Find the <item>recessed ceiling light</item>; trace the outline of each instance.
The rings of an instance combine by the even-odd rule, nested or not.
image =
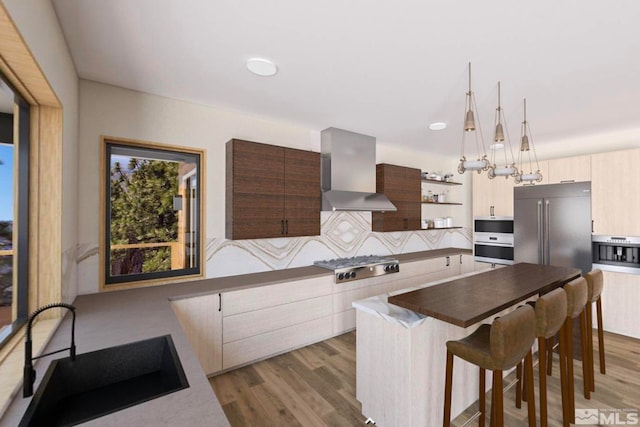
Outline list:
[[[442,130],[446,128],[446,123],[442,122],[436,122],[429,125],[429,129],[435,131]]]
[[[248,70],[257,75],[264,76],[274,76],[277,72],[277,68],[275,64],[271,61],[267,59],[261,58],[251,58],[247,60],[246,67],[247,65]]]

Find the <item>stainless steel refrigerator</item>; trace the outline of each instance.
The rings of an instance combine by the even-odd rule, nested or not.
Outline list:
[[[591,252],[591,182],[586,182],[529,186],[514,188],[514,262],[525,262],[581,268],[584,274],[591,270],[592,257]]]

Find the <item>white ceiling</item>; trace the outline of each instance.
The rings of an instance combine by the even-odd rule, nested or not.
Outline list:
[[[502,102],[514,147],[518,139],[523,112],[522,99],[527,98],[528,116],[539,156],[545,157],[545,148],[561,154],[557,141],[589,139],[633,131],[640,136],[640,2],[636,0],[543,0],[520,2],[506,0],[460,1],[407,0],[389,1],[352,0],[348,1],[254,0],[212,1],[200,0],[53,0],[80,77],[149,93],[241,111],[318,130],[333,126],[376,136],[379,142],[453,156],[459,156],[468,62],[472,63],[472,82],[488,147],[497,99],[497,80],[502,82]],[[245,67],[246,58],[254,56],[268,57],[276,62],[280,72],[271,79],[250,74]],[[442,120],[450,126],[443,132],[428,131],[428,123]]]

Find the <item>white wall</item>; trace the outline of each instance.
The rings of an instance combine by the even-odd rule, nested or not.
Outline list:
[[[77,190],[78,170],[78,80],[75,68],[51,2],[47,0],[2,0],[5,6],[44,73],[63,106],[63,174],[62,178],[63,210],[62,224],[63,288],[62,292],[64,301],[73,301],[77,292],[77,277],[76,254],[78,238],[77,230],[78,214],[78,194]]]
[[[352,255],[374,251],[383,253],[427,249],[455,244],[466,247],[470,235],[463,230],[459,234],[439,232],[389,233],[370,233],[370,214],[322,214],[322,236],[288,239],[267,239],[248,241],[225,241],[225,143],[232,138],[237,138],[296,148],[320,151],[320,131],[217,108],[194,104],[84,80],[80,80],[79,174],[82,178],[79,183],[80,205],[79,226],[79,293],[98,292],[98,254],[100,206],[100,136],[104,135],[206,149],[206,217],[207,255],[206,276],[212,277],[312,264],[313,259]],[[381,142],[378,147],[378,161],[424,168],[428,167],[454,171],[453,160],[403,152]],[[335,236],[337,229],[346,230],[343,241]]]

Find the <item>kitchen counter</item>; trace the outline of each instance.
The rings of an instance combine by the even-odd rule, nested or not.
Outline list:
[[[580,276],[580,270],[575,268],[523,263],[519,263],[499,269],[493,269],[474,276],[463,277],[448,281],[437,286],[433,286],[389,297],[389,303],[466,328],[531,296],[548,292]]]
[[[179,287],[170,299],[176,300],[214,293],[221,293],[286,282],[296,280],[302,280],[320,276],[333,275],[332,271],[316,266],[308,266],[288,269],[208,279],[166,286],[174,286]],[[446,248],[393,255],[389,255],[398,259],[400,264],[425,260],[448,256],[454,256],[462,254],[472,255],[472,249],[454,248]]]
[[[74,302],[77,314],[76,327],[77,354],[167,334],[171,334],[190,387],[82,424],[88,426],[102,427],[121,426],[184,426],[197,427],[229,425],[224,413],[168,301],[181,288],[173,285],[79,296]],[[0,421],[0,426],[16,426],[32,398],[23,399],[20,392]],[[71,323],[70,316],[66,316],[44,352],[52,351],[69,346]],[[38,360],[35,364],[37,375],[35,387],[39,384],[51,360],[64,357],[68,354],[62,353]]]
[[[316,266],[310,266],[283,270],[193,281],[161,286],[132,289],[78,296],[74,302],[77,309],[76,342],[78,354],[167,334],[172,336],[190,386],[186,389],[128,408],[83,424],[87,426],[178,426],[187,425],[191,427],[206,426],[228,426],[229,424],[200,364],[171,308],[170,301],[202,295],[244,289],[334,274],[330,271]],[[440,257],[472,253],[469,249],[451,248],[397,255],[401,263],[420,261]],[[23,399],[20,394],[13,401],[0,421],[0,426],[16,426],[32,398]],[[71,322],[69,315],[63,321],[44,351],[48,352],[69,346]],[[35,361],[37,374],[36,389],[51,360],[67,355],[58,354]]]

